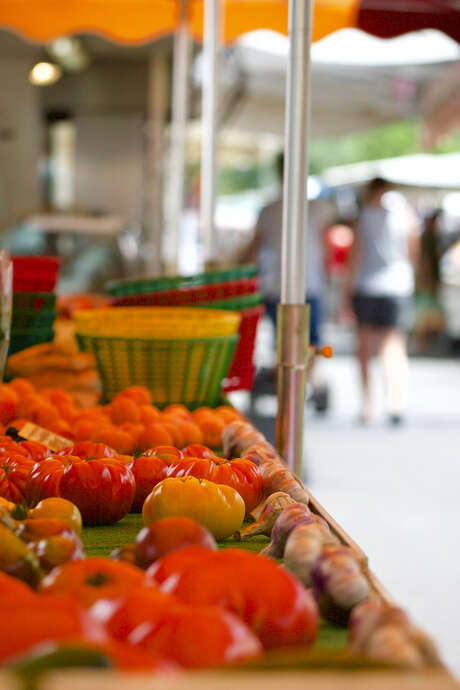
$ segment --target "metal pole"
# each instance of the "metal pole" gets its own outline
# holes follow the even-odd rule
[[[291,470],[300,475],[302,470],[303,448],[303,436],[307,359],[307,350],[309,343],[309,309],[305,303],[306,293],[306,270],[305,259],[307,208],[306,190],[308,161],[308,143],[310,112],[310,85],[311,77],[310,54],[313,0],[289,0],[289,24],[290,46],[286,94],[285,155],[285,172],[283,202],[281,291],[281,302],[278,313],[278,409],[276,431],[278,448]]]
[[[152,275],[160,275],[162,270],[162,255],[163,201],[162,187],[163,179],[162,173],[163,167],[163,146],[167,107],[166,96],[168,92],[166,59],[162,52],[157,50],[149,56],[148,83],[148,115],[147,138],[147,161],[146,165],[147,173],[147,229],[148,255],[146,259],[146,269]]]
[[[202,139],[201,162],[200,205],[200,230],[205,252],[205,261],[212,262],[216,257],[215,215],[216,195],[216,176],[217,170],[216,159],[218,99],[219,91],[219,55],[221,20],[220,0],[205,0],[204,13],[203,75],[202,80]]]
[[[181,24],[174,35],[173,58],[172,111],[169,195],[170,202],[169,225],[169,248],[168,267],[172,272],[176,273],[178,269],[178,251],[180,240],[180,229],[184,200],[185,174],[185,155],[188,94],[188,74],[190,54],[190,42],[187,28],[186,15],[186,0],[182,0],[181,15]]]

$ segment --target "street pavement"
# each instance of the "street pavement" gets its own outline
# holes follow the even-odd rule
[[[377,421],[368,427],[359,426],[359,392],[356,365],[351,355],[343,355],[321,363],[320,376],[329,383],[331,390],[331,409],[321,417],[308,407],[306,419],[304,479],[316,497],[360,545],[369,557],[370,566],[397,602],[407,609],[414,620],[434,637],[447,664],[460,675],[460,360],[411,359],[409,401],[406,422],[402,427],[392,428],[385,422],[384,393],[378,363],[372,371],[376,392]],[[271,436],[276,405],[274,396],[267,395],[257,400],[255,423]]]

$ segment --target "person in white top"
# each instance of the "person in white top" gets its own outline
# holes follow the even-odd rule
[[[384,179],[376,178],[369,183],[365,196],[365,201],[355,228],[355,239],[351,253],[348,279],[346,285],[346,298],[353,306],[358,326],[358,350],[363,396],[362,421],[367,424],[373,416],[371,395],[369,385],[369,363],[372,356],[380,352],[382,358],[386,380],[388,413],[392,424],[399,424],[403,418],[406,393],[408,364],[406,334],[410,325],[411,311],[411,301],[414,289],[414,275],[413,266],[418,252],[419,230],[416,215],[401,194],[389,194],[391,187]]]
[[[277,305],[280,300],[281,286],[281,255],[282,233],[282,216],[283,202],[281,196],[274,201],[266,205],[260,212],[253,241],[245,253],[244,260],[255,259],[259,267],[260,281],[260,286],[268,316],[275,326]],[[305,258],[307,281],[307,293],[306,298],[310,305],[311,314],[310,341],[312,345],[319,345],[320,341],[321,307],[321,299],[324,288],[325,279],[324,270],[324,233],[325,223],[322,219],[319,206],[320,202],[312,201],[309,205],[307,243]],[[279,154],[276,160],[277,170],[282,184],[284,161],[283,154]]]

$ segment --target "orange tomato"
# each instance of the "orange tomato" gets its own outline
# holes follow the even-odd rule
[[[138,445],[140,450],[144,450],[161,445],[173,445],[173,438],[169,430],[165,428],[163,424],[159,422],[147,425],[138,439]]]
[[[22,397],[35,392],[35,388],[30,381],[24,378],[18,378],[13,379],[10,383],[10,387],[14,389],[19,396]]]
[[[166,415],[170,415],[183,418],[187,420],[191,420],[191,413],[184,405],[180,404],[171,404],[164,408],[163,413]]]
[[[16,399],[8,392],[3,387],[0,391],[0,424],[6,425],[17,416],[17,412],[18,406],[17,395]]]
[[[49,497],[39,502],[33,509],[29,510],[27,517],[30,519],[45,518],[56,518],[66,523],[80,536],[82,528],[82,516],[77,506],[68,500],[58,497]]]
[[[220,416],[227,425],[233,421],[241,420],[241,414],[234,409],[230,406],[220,406],[215,409],[216,414]]]
[[[45,389],[41,391],[41,395],[45,397],[52,404],[59,409],[62,406],[74,405],[74,401],[72,395],[68,392],[58,388],[51,388],[49,389]]]
[[[137,405],[150,405],[152,401],[152,397],[150,391],[146,387],[142,386],[130,386],[118,395],[130,398],[135,401]]]
[[[195,422],[200,428],[204,436],[204,442],[205,444],[215,448],[221,446],[222,442],[221,437],[226,425],[223,419],[214,411],[209,408],[198,408],[193,414],[193,418]]]
[[[110,415],[113,423],[118,426],[126,422],[130,422],[136,424],[140,422],[141,416],[139,408],[135,401],[126,396],[120,395],[122,396],[117,396],[109,406]]]
[[[163,415],[162,414],[161,423],[163,426],[170,434],[173,439],[173,443],[178,449],[182,448],[185,444],[185,440],[183,435],[181,432],[179,427],[176,423],[176,421]]]
[[[139,407],[140,413],[140,419],[141,423],[145,426],[154,423],[158,421],[161,415],[159,410],[155,407],[151,405],[143,405]]]
[[[73,430],[76,441],[88,441],[99,425],[96,420],[86,419],[80,419],[75,422],[73,426]]]
[[[182,417],[174,417],[174,424],[181,434],[183,442],[181,447],[191,444],[200,444],[204,442],[204,435],[199,426],[190,417],[190,421]]]
[[[65,593],[70,595],[86,607],[92,606],[98,599],[116,597],[136,589],[142,585],[144,578],[144,572],[135,566],[128,563],[99,557],[90,557],[82,560],[66,563],[55,569],[43,579],[40,585],[40,591],[48,593]]]
[[[18,655],[39,644],[50,641],[57,642],[64,640],[72,640],[83,639],[101,642],[106,641],[106,634],[102,626],[89,615],[71,596],[62,595],[36,596],[27,600],[27,605],[18,605],[18,601],[12,598],[0,604],[0,614],[3,620],[8,620],[9,624],[0,626],[0,661],[4,661],[10,657]]]
[[[91,435],[90,440],[104,443],[113,448],[118,452],[122,454],[129,454],[133,448],[133,440],[131,436],[125,432],[112,425],[97,426]]]

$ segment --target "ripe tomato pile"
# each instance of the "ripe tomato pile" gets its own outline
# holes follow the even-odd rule
[[[271,559],[236,549],[216,550],[216,544],[208,531],[190,518],[165,518],[141,530],[133,546],[131,562],[99,557],[84,558],[81,551],[66,562],[50,567],[40,560],[40,576],[34,580],[32,589],[15,577],[0,572],[0,612],[11,622],[0,630],[0,664],[19,656],[34,658],[53,650],[55,661],[63,658],[94,659],[95,654],[121,669],[162,670],[212,667],[256,660],[268,649],[311,645],[317,632],[318,614],[314,599],[298,580]],[[36,555],[38,540],[51,531],[50,520],[38,518],[22,521],[22,532],[15,526],[10,533],[12,538]],[[70,538],[72,530],[61,523],[61,539]],[[61,511],[69,510],[62,500]],[[76,545],[79,536],[73,533]]]
[[[226,460],[215,455],[210,448],[196,444],[180,450],[173,446],[161,446],[152,448],[137,456],[121,455],[107,445],[97,442],[79,442],[54,454],[40,443],[29,441],[16,442],[7,435],[0,438],[0,497],[14,504],[26,505],[31,508],[44,499],[58,497],[66,499],[76,505],[80,511],[85,525],[113,524],[121,519],[129,512],[141,512],[154,489],[159,485],[158,493],[151,498],[144,511],[144,518],[151,523],[154,512],[160,510],[161,515],[192,514],[197,506],[203,508],[216,498],[218,493],[227,492],[222,508],[214,501],[212,516],[216,534],[222,534],[223,511],[235,504],[239,504],[239,518],[230,522],[235,531],[240,527],[245,515],[255,507],[262,497],[262,477],[258,467],[249,460],[241,459]],[[179,508],[174,493],[174,486],[181,488],[186,485],[186,497]]]
[[[96,405],[82,410],[78,408],[71,394],[59,389],[50,389],[37,392],[29,381],[19,378],[0,386],[0,423],[4,432],[9,425],[20,430],[28,420],[72,441],[89,441],[105,443],[121,454],[130,454],[159,445],[171,445],[181,448],[191,444],[204,444],[213,448],[221,447],[221,436],[226,424],[241,417],[232,407],[224,406],[213,409],[203,407],[191,412],[182,405],[171,405],[161,411],[152,404],[150,391],[142,386],[133,386],[118,394],[109,405]]]

